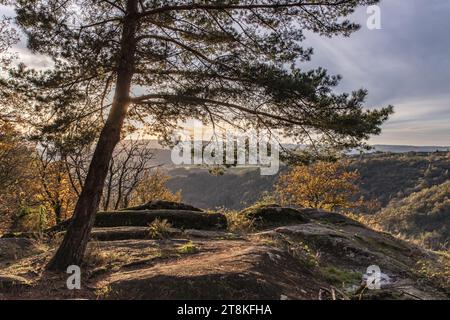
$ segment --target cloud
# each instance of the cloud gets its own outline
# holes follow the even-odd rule
[[[28,68],[32,68],[38,70],[47,69],[53,67],[53,62],[51,58],[47,56],[42,55],[34,54],[24,46],[18,45],[13,47],[10,51],[16,54],[17,58],[16,62],[20,62],[25,64]]]
[[[385,126],[382,135],[373,139],[376,143],[391,144],[401,143],[417,145],[425,143],[450,145],[450,96],[448,92],[450,85],[450,41],[448,41],[448,30],[450,30],[450,21],[447,14],[450,10],[450,2],[446,0],[423,1],[414,0],[390,1],[384,0],[381,4],[382,29],[372,31],[366,28],[367,15],[365,10],[358,10],[352,17],[362,25],[362,29],[348,38],[335,38],[329,39],[310,34],[305,44],[314,48],[315,54],[308,67],[324,66],[332,73],[341,74],[344,78],[338,90],[349,91],[363,87],[369,90],[369,95],[367,105],[377,107],[394,104],[397,112]]]
[[[24,63],[27,67],[37,69],[39,70],[49,68],[53,65],[51,58],[46,56],[32,53],[27,47],[25,35],[22,32],[20,35],[21,40],[8,51],[16,56],[17,56],[16,63]],[[14,17],[15,13],[13,7],[9,6],[0,5],[0,18],[4,16],[7,17]]]
[[[396,112],[384,126],[383,132],[381,136],[372,138],[371,142],[375,144],[397,144],[420,145],[429,145],[450,146],[450,95],[438,97],[428,97],[395,103],[396,107]]]

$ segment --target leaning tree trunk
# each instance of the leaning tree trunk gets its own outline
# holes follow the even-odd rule
[[[123,22],[120,57],[118,63],[117,78],[114,97],[111,109],[106,122],[100,134],[84,185],[83,189],[78,199],[71,223],[61,245],[47,266],[47,270],[65,270],[70,265],[80,265],[88,242],[99,204],[110,161],[115,147],[119,141],[122,128],[129,104],[129,97],[133,73],[136,45],[136,38],[137,22],[136,15],[138,11],[137,4],[138,0],[127,0],[127,13]]]

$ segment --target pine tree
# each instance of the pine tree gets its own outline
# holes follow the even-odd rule
[[[311,31],[326,36],[348,36],[359,27],[345,18],[359,6],[374,4],[379,0],[232,0],[228,1],[132,0],[16,0],[17,23],[28,36],[28,46],[32,51],[50,56],[55,66],[50,70],[39,72],[21,67],[13,73],[15,89],[31,101],[40,112],[53,115],[41,130],[46,133],[65,130],[69,126],[95,114],[106,115],[84,186],[77,203],[72,222],[60,247],[47,268],[61,270],[72,264],[80,264],[83,256],[99,203],[109,163],[126,121],[143,120],[156,134],[167,135],[181,119],[196,118],[206,122],[275,129],[299,141],[318,139],[335,147],[346,148],[361,145],[370,135],[380,133],[380,126],[392,111],[392,107],[364,110],[365,89],[349,94],[335,94],[332,90],[339,82],[340,76],[331,76],[323,69],[308,71],[298,68],[299,64],[310,59],[313,50],[301,46],[305,31]]]

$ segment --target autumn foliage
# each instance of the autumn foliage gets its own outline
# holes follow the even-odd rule
[[[276,191],[280,201],[284,204],[295,204],[303,207],[324,209],[333,211],[347,209],[360,205],[361,200],[355,200],[358,189],[357,183],[359,176],[357,171],[349,171],[343,163],[317,162],[310,165],[303,165],[295,166],[286,173],[281,175],[276,186]]]
[[[88,160],[90,155],[81,151],[69,157],[63,157],[47,146],[31,141],[12,123],[0,120],[0,232],[15,231],[40,232],[47,228],[71,217],[73,212],[83,178],[83,172],[88,169],[82,166]],[[111,182],[104,189],[102,197],[109,199],[110,206],[105,206],[104,210],[113,210],[131,205],[137,205],[154,200],[181,201],[181,192],[173,193],[165,186],[170,177],[150,163],[153,157],[149,150],[141,144],[129,142],[118,150],[115,160],[111,163],[108,178]]]
[[[143,178],[139,183],[133,194],[132,204],[137,205],[149,202],[155,200],[161,200],[177,202],[181,201],[181,191],[174,193],[166,187],[166,184],[170,178],[170,177],[166,175],[160,170],[155,171],[146,173]]]

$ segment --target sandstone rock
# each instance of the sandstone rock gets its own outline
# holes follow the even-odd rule
[[[183,234],[189,237],[201,238],[210,239],[219,238],[226,239],[237,238],[238,236],[232,233],[221,231],[198,230],[195,229],[186,229],[188,230],[184,230]]]
[[[38,244],[35,240],[27,238],[0,238],[0,262],[11,260],[15,260],[44,252],[45,248],[41,245]]]
[[[157,200],[159,201],[152,201],[144,205],[129,208],[117,211],[101,211],[97,213],[94,226],[97,227],[112,227],[135,226],[147,226],[156,219],[165,219],[175,227],[185,229],[189,228],[196,229],[213,230],[218,229],[225,229],[227,225],[225,216],[219,213],[206,213],[199,209],[192,206],[181,203]],[[70,224],[70,219],[46,230],[46,233],[56,233],[67,229]]]
[[[151,201],[143,205],[136,206],[127,208],[120,211],[124,210],[128,211],[147,210],[178,210],[197,211],[202,212],[202,210],[193,206],[182,203],[168,201],[160,200],[154,200],[156,201]]]
[[[96,227],[108,227],[131,226],[147,226],[157,218],[161,220],[166,219],[174,228],[213,230],[225,229],[227,225],[226,217],[219,213],[206,213],[197,211],[179,210],[140,210],[134,211],[128,210],[126,211],[120,211],[100,212],[96,215],[95,224]]]
[[[243,210],[241,213],[245,215],[249,219],[254,220],[254,225],[258,227],[262,227],[278,225],[297,224],[306,223],[310,220],[302,214],[302,212],[293,208],[285,207],[281,207],[277,205],[265,205],[263,206],[251,207]]]
[[[112,241],[132,239],[149,239],[149,227],[136,227],[130,226],[128,227],[121,227],[99,228],[93,228],[91,235],[91,239],[99,241]],[[182,231],[178,229],[174,228],[170,228],[167,232],[170,237],[182,235]]]
[[[316,295],[314,288],[318,285],[314,279],[302,276],[305,271],[304,267],[290,255],[277,249],[258,245],[217,252],[203,256],[194,257],[185,262],[176,260],[169,262],[162,267],[155,266],[147,267],[139,273],[124,272],[115,274],[108,280],[108,284],[111,289],[111,295],[107,298],[132,299],[279,299],[282,293],[295,297],[308,299]],[[279,255],[279,259],[275,261],[270,259],[268,253]],[[293,283],[302,283],[302,290]]]

